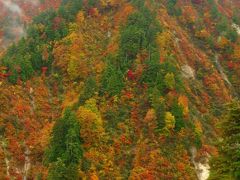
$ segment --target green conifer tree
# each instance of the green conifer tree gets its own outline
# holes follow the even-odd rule
[[[69,180],[78,179],[78,171],[80,159],[82,158],[83,152],[82,146],[82,141],[80,135],[80,125],[77,119],[75,114],[69,108],[64,111],[64,116],[57,121],[53,128],[52,135],[48,149],[46,151],[46,162],[49,166],[49,170],[48,179],[53,180],[64,179]]]
[[[218,144],[219,156],[212,158],[210,162],[211,167],[210,180],[239,180],[240,178],[240,103],[239,101],[235,101],[229,105],[228,108],[228,112],[226,116],[220,126],[220,128],[222,131],[222,138],[220,142]]]

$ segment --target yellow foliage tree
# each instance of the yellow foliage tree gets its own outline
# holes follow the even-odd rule
[[[174,129],[175,125],[175,118],[172,114],[171,112],[166,112],[165,115],[165,127],[169,130],[170,130]]]
[[[166,87],[170,89],[171,90],[173,90],[175,87],[176,81],[175,83],[175,78],[173,73],[167,73],[164,78],[164,80]]]
[[[173,46],[173,35],[168,31],[163,31],[163,32],[158,34],[157,38],[157,42],[160,52],[160,53],[162,57],[166,57],[171,51],[171,49]]]
[[[96,103],[96,99],[92,98],[85,102],[85,106],[80,106],[77,112],[77,116],[79,120],[81,125],[81,129],[80,133],[82,138],[83,138],[85,151],[84,152],[84,157],[91,163],[91,167],[88,173],[90,174],[90,178],[98,178],[96,174],[92,175],[93,169],[97,174],[102,173],[100,174],[108,179],[112,177],[119,177],[120,175],[118,171],[114,166],[113,160],[114,158],[114,152],[112,148],[107,145],[107,139],[108,137],[103,127],[103,121],[102,119]]]
[[[101,142],[104,134],[103,122],[100,115],[98,110],[96,106],[96,100],[92,98],[88,100],[87,100],[85,105],[80,107],[78,110],[77,115],[80,121],[81,125],[81,137],[83,138],[86,145],[89,146],[95,145]]]

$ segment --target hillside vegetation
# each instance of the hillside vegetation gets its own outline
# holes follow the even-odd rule
[[[11,44],[0,55],[0,179],[37,179],[64,180],[85,179],[96,180],[100,179],[161,180],[183,180],[207,179],[210,173],[210,179],[238,179],[240,175],[239,162],[239,103],[237,99],[240,95],[240,2],[236,0],[145,0],[74,0],[46,1],[33,5],[39,7],[39,11],[29,15],[29,20],[25,22],[24,34],[15,34],[12,38],[7,37],[5,28],[9,22],[2,15],[0,21],[7,24],[0,27],[0,39],[3,35],[2,47]],[[19,7],[28,9],[27,1],[18,0]],[[231,134],[232,140],[227,139]]]

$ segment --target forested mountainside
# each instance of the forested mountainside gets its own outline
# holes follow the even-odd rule
[[[240,93],[240,0],[234,0],[64,0],[60,1],[46,0],[37,1],[17,0],[0,0],[0,22],[0,41],[2,49],[0,59],[0,179],[35,179],[68,180],[83,179],[98,180],[119,179],[142,180],[196,180],[217,179],[236,180],[240,178],[239,140],[240,134],[240,104],[238,100]]]

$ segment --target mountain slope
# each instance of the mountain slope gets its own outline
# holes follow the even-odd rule
[[[201,0],[183,1],[143,1],[139,0],[129,1],[81,1],[80,0],[63,1],[59,9],[46,11],[35,17],[27,30],[27,36],[8,48],[1,57],[0,76],[0,133],[1,137],[0,160],[1,169],[0,174],[2,178],[13,177],[30,179],[34,178],[45,179],[85,179],[143,179],[206,179],[208,175],[208,157],[217,155],[217,149],[214,145],[219,133],[216,127],[224,112],[224,104],[239,96],[239,64],[240,58],[239,53],[240,41],[237,33],[239,14],[238,1],[206,1]]]

